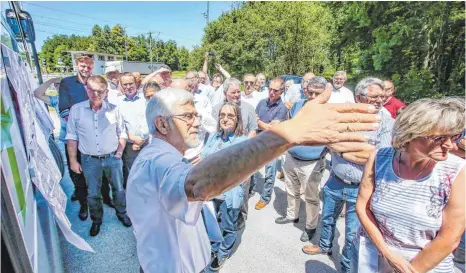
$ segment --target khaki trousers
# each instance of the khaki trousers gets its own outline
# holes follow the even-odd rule
[[[320,211],[319,186],[325,167],[325,158],[313,161],[307,161],[299,160],[293,157],[287,152],[285,158],[283,167],[285,179],[285,183],[287,195],[287,213],[286,217],[289,219],[297,219],[299,215],[301,188],[303,184],[305,186],[306,220],[306,229],[313,229],[317,228],[318,222],[318,218]]]

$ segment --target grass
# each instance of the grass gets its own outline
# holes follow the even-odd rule
[[[172,78],[175,79],[180,79],[185,77],[186,73],[186,71],[172,71]]]

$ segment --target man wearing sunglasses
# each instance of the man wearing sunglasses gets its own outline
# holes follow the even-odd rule
[[[250,104],[255,109],[262,97],[260,93],[256,90],[254,84],[255,86],[256,79],[254,75],[252,74],[245,74],[243,77],[244,93],[241,93],[241,99],[246,102]]]
[[[271,128],[273,124],[278,124],[286,119],[288,110],[281,99],[281,95],[284,89],[284,81],[280,78],[271,79],[268,91],[268,98],[260,101],[256,108],[258,128],[257,132],[260,133]],[[264,208],[270,202],[274,186],[277,169],[278,159],[274,159],[265,166],[265,172],[266,172],[264,185],[260,200],[255,204],[255,209],[260,210]]]
[[[301,84],[294,84],[290,86],[287,92],[284,97],[284,101],[287,108],[291,109],[294,103],[301,99],[305,99],[305,95],[304,93],[310,79],[314,77],[315,77],[315,73],[309,72],[304,75],[302,79]]]

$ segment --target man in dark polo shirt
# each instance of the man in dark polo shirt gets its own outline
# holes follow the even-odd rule
[[[288,112],[288,109],[282,101],[280,97],[284,90],[284,81],[280,78],[271,79],[268,90],[268,98],[260,101],[256,108],[256,113],[258,117],[257,121],[258,123],[258,134],[262,131],[267,130],[273,125],[285,120]],[[270,201],[274,185],[277,168],[277,158],[267,164],[265,167],[266,172],[264,185],[260,200],[256,204],[255,208],[259,210],[265,207]]]
[[[76,58],[76,63],[78,71],[77,75],[64,78],[60,81],[59,94],[59,114],[63,119],[67,121],[71,107],[78,103],[88,100],[87,93],[85,89],[85,85],[87,81],[92,75],[94,65],[93,60],[88,56],[84,55]],[[68,165],[69,175],[75,187],[75,191],[72,197],[72,201],[78,200],[81,206],[79,214],[79,218],[84,221],[88,216],[87,193],[87,187],[85,178],[82,173],[76,173],[70,169],[69,164]],[[114,208],[113,202],[109,196],[109,185],[108,181],[105,177],[102,185],[101,192],[103,197],[104,203]],[[65,149],[66,158],[68,163],[70,161],[67,149]],[[80,160],[80,154],[76,157]]]

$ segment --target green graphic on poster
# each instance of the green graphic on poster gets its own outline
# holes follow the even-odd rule
[[[1,147],[1,151],[6,150],[8,157],[9,162],[18,200],[20,208],[24,223],[25,223],[26,219],[26,203],[20,175],[14,149],[12,142],[10,131],[13,121],[11,115],[11,109],[5,109],[4,104],[2,99],[0,97],[0,116],[1,138],[2,142]]]

